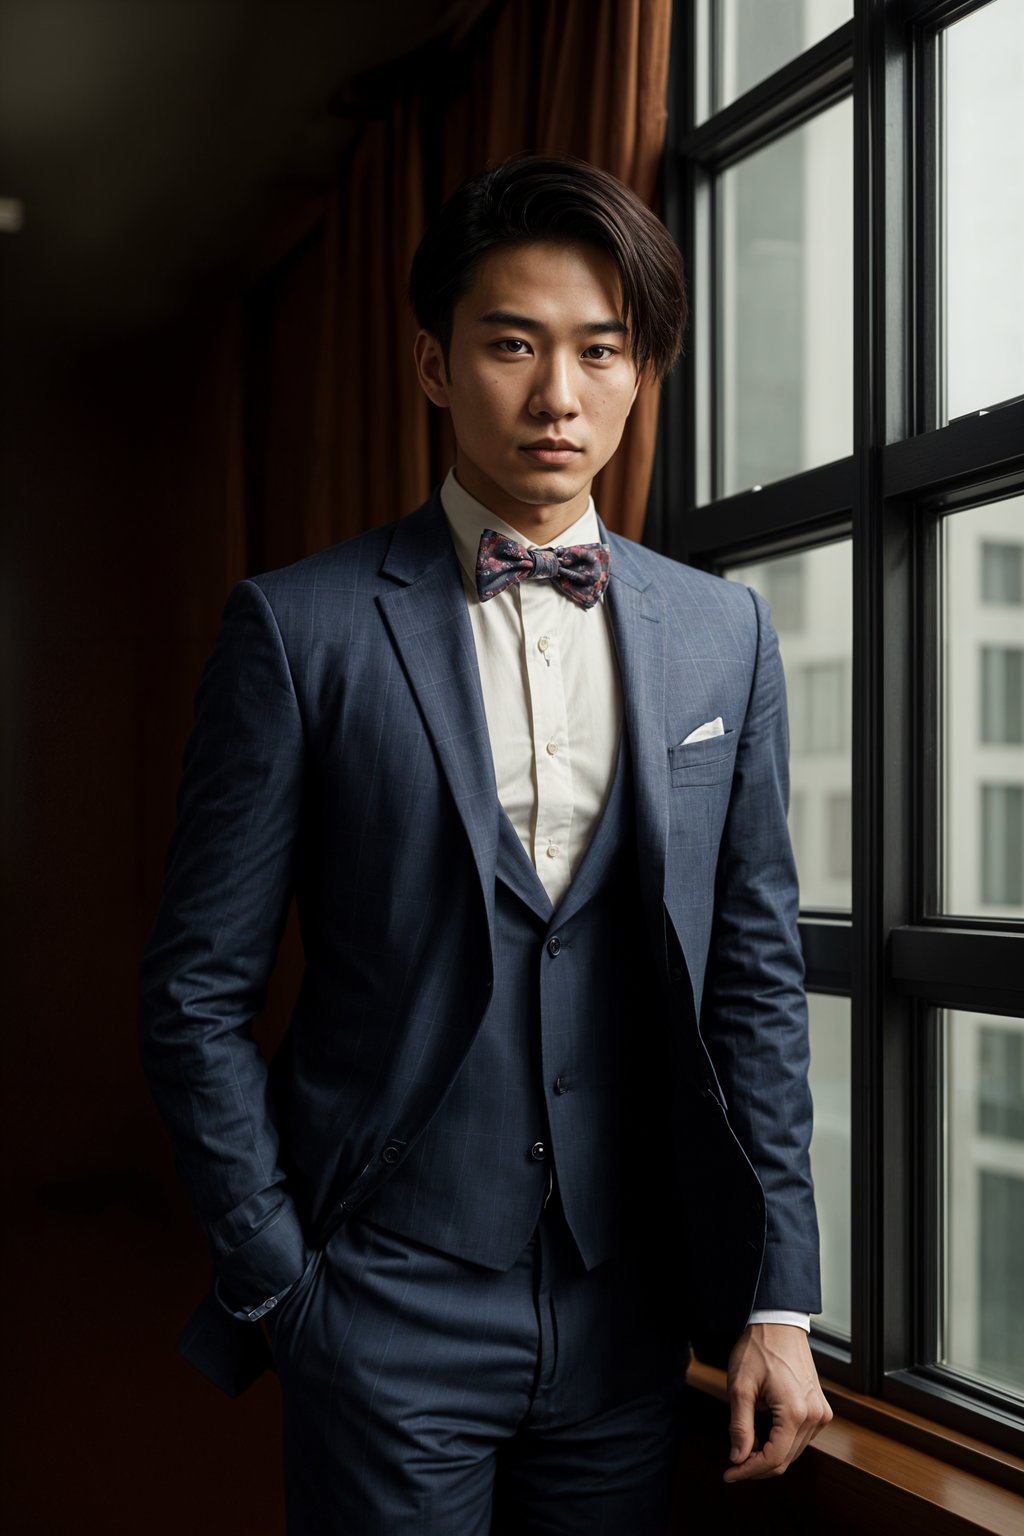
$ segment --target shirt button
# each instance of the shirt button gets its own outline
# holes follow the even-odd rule
[[[557,754],[559,750],[559,744],[555,741],[549,741],[546,746],[546,750],[549,755],[553,756]]]
[[[557,957],[561,951],[561,942],[559,936],[554,936],[547,942],[547,950],[550,956]]]
[[[530,1149],[530,1155],[532,1159],[539,1161],[545,1160],[547,1153],[547,1149],[543,1142],[538,1141],[533,1144]]]
[[[550,638],[546,635],[542,635],[537,642],[537,649],[543,654],[548,650],[550,643]]]
[[[562,1095],[569,1091],[569,1077],[561,1075],[555,1079],[554,1088],[555,1095]]]
[[[548,858],[553,859],[558,857],[561,851],[559,845],[553,843],[548,845],[546,852]]]

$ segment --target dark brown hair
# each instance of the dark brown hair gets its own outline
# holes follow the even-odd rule
[[[604,250],[614,261],[621,281],[625,319],[630,328],[632,358],[639,371],[649,366],[662,378],[679,354],[688,313],[680,251],[663,224],[627,186],[606,172],[573,157],[518,156],[460,186],[427,227],[411,266],[409,293],[419,324],[440,341],[447,368],[454,307],[470,286],[475,269],[486,253],[496,246],[538,243],[585,244]]]

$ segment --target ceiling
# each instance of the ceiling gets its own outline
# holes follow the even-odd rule
[[[270,224],[329,184],[357,127],[361,80],[447,35],[462,36],[488,0],[0,0],[0,198],[18,199],[24,208],[21,231],[0,233],[0,292],[5,322],[17,332],[108,333],[165,324],[201,290],[242,265]]]

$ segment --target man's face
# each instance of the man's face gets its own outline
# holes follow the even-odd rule
[[[415,346],[420,380],[431,401],[450,410],[457,445],[456,474],[465,491],[524,533],[554,537],[584,512],[593,479],[617,448],[640,381],[629,353],[618,274],[610,256],[591,246],[540,243],[517,247],[498,247],[482,258],[468,291],[455,306],[447,372],[437,339],[421,330]]]

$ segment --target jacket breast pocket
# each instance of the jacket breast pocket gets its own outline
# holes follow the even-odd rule
[[[712,785],[728,779],[732,775],[738,738],[735,731],[728,731],[723,735],[688,744],[680,744],[669,749],[669,759],[671,782],[674,787]]]

